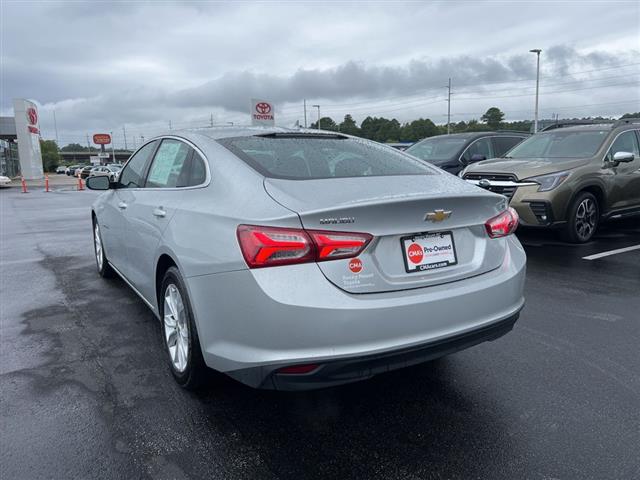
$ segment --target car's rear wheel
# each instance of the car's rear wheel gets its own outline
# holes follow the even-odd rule
[[[208,371],[203,359],[196,327],[193,318],[192,310],[186,289],[179,271],[176,267],[170,267],[165,274],[163,279],[159,301],[160,316],[162,320],[162,333],[171,371],[178,384],[187,389],[194,389],[202,385]]]
[[[97,269],[100,276],[104,278],[110,278],[114,276],[114,272],[107,260],[104,248],[104,244],[102,240],[100,228],[97,220],[94,217],[93,223],[94,243],[94,247]]]
[[[598,225],[600,215],[598,202],[595,196],[589,192],[580,192],[570,205],[568,213],[568,220],[562,233],[564,239],[572,243],[584,243],[590,240],[595,233]]]

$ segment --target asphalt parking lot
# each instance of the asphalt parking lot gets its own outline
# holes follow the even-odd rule
[[[38,189],[22,195],[18,188],[0,189],[1,342],[0,355],[0,476],[4,479],[61,478],[341,478],[640,479],[640,249],[586,261],[585,256],[640,244],[640,220],[619,222],[603,227],[593,242],[580,246],[565,245],[547,233],[519,232],[528,254],[527,304],[513,332],[500,339],[427,364],[382,375],[365,382],[315,392],[285,393],[252,390],[228,379],[212,376],[211,386],[199,393],[184,392],[174,383],[164,359],[158,323],[140,299],[120,280],[103,280],[95,273],[89,210],[95,192],[76,192],[71,185],[49,194]]]

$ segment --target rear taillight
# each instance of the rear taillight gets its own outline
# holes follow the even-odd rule
[[[317,231],[307,231],[303,229],[295,229],[276,227],[266,227],[250,225],[239,225],[237,231],[237,235],[241,250],[247,264],[251,268],[324,261],[355,257],[361,253],[373,237],[369,234],[345,232]]]
[[[308,231],[317,248],[317,257],[316,261],[324,261],[337,259],[354,257],[364,250],[373,237],[370,234],[325,231]]]
[[[517,213],[513,208],[510,207],[500,214],[488,220],[485,224],[486,230],[490,238],[497,238],[509,235],[515,232],[519,222],[519,217]]]

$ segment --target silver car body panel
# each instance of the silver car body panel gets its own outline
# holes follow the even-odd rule
[[[344,358],[395,350],[482,327],[516,314],[522,308],[526,257],[515,235],[490,240],[484,230],[484,222],[506,208],[505,198],[486,191],[434,168],[433,175],[292,181],[265,178],[214,139],[292,130],[233,127],[168,133],[171,138],[182,139],[195,146],[208,165],[208,184],[197,188],[151,189],[119,189],[103,192],[92,208],[102,228],[106,256],[157,315],[156,269],[163,254],[172,258],[185,279],[205,360],[209,367],[226,373],[253,367]],[[354,290],[341,282],[348,259],[249,270],[239,247],[236,232],[238,224],[246,224],[370,233],[376,237],[359,258],[364,262],[363,275],[375,272],[375,280],[363,278],[363,283],[371,286]],[[406,273],[398,259],[401,255],[399,239],[404,234],[444,230],[454,232],[460,260],[458,265],[428,273]],[[425,213],[440,208],[452,211],[450,218],[436,223],[425,221]],[[354,223],[335,225],[320,224],[321,217],[354,217]],[[167,213],[162,219],[153,215],[153,209],[161,206]],[[128,205],[124,214],[117,206],[122,201]]]

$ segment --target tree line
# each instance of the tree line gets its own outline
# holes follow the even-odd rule
[[[447,133],[447,125],[436,125],[432,120],[422,118],[401,124],[396,118],[389,119],[382,117],[366,117],[359,126],[350,114],[346,114],[339,125],[330,117],[321,117],[320,126],[323,130],[335,131],[384,143],[403,142],[414,142],[424,138]],[[478,119],[450,123],[450,133],[456,133],[498,130],[510,130],[530,132],[533,121],[528,120],[508,122],[504,121],[505,115],[498,107],[491,107]],[[86,147],[76,143],[69,144],[59,149],[55,141],[51,140],[41,140],[41,149],[45,171],[52,172],[60,163],[59,151],[85,151],[96,152],[100,150],[93,147]],[[563,119],[558,120],[564,122],[572,120],[594,120],[611,121],[611,118],[599,117]],[[624,114],[621,118],[640,118],[640,112]],[[318,127],[318,122],[314,122],[309,127],[314,129]]]

